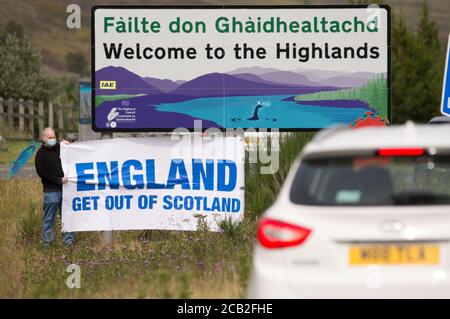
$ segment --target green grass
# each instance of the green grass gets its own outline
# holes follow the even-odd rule
[[[99,232],[86,232],[76,233],[76,243],[73,249],[64,246],[58,230],[57,241],[47,249],[42,248],[39,241],[42,215],[42,194],[40,182],[36,179],[20,180],[0,180],[0,187],[0,266],[0,298],[47,298],[52,297],[67,298],[244,298],[251,267],[251,259],[258,217],[273,201],[293,160],[312,134],[306,133],[294,133],[285,138],[281,147],[280,170],[272,175],[260,175],[259,170],[263,164],[246,164],[246,197],[244,221],[238,225],[225,221],[221,224],[222,232],[217,233],[209,232],[202,226],[195,232],[151,231],[148,240],[140,240],[141,231],[115,231],[113,247],[102,247]],[[81,289],[68,289],[65,283],[70,274],[65,271],[69,265],[75,263],[81,267]],[[61,221],[57,218],[58,228]]]
[[[97,107],[101,105],[103,103],[107,101],[113,101],[123,99],[127,99],[131,98],[146,95],[144,94],[119,94],[115,95],[96,95],[95,100],[95,106]]]
[[[303,147],[313,136],[313,133],[290,133],[287,136],[284,132],[284,139],[280,146],[280,151],[279,170],[274,174],[260,174],[261,168],[268,165],[259,163],[251,165],[246,160],[246,190],[245,194],[246,200],[246,208],[258,216],[274,201],[283,182],[290,168],[292,163]]]
[[[243,297],[250,264],[250,253],[254,242],[255,224],[254,219],[250,217],[231,231],[229,225],[226,232],[214,233],[203,230],[194,232],[152,231],[150,239],[145,241],[139,240],[140,231],[114,231],[114,243],[112,247],[102,247],[98,232],[76,233],[76,246],[72,249],[64,245],[59,234],[55,243],[47,249],[42,248],[39,242],[39,237],[42,214],[42,203],[41,184],[36,180],[2,180],[0,184],[0,208],[1,218],[0,251],[2,257],[0,264],[0,297],[21,297],[39,298],[62,297],[121,297],[148,298]],[[67,289],[66,282],[69,275],[66,271],[67,266],[74,263],[81,267],[81,289]]]
[[[321,92],[296,96],[295,100],[299,101],[318,100],[360,100],[366,102],[371,108],[375,109],[382,118],[386,118],[388,109],[387,106],[388,101],[387,86],[387,80],[382,76],[369,80],[366,84],[361,87],[355,88],[338,90],[334,91]]]
[[[21,151],[31,143],[29,141],[15,140],[7,140],[7,150],[3,151],[0,151],[0,164],[7,165],[9,165],[12,161],[16,159]],[[30,159],[28,163],[34,163],[35,156],[33,155],[34,156]]]

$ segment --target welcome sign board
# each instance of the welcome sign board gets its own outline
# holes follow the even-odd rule
[[[93,129],[97,131],[163,131],[181,127],[193,130],[195,120],[201,119],[203,128],[278,128],[282,130],[314,130],[338,124],[349,125],[368,116],[388,124],[390,112],[390,12],[387,6],[170,6],[95,6],[92,10],[92,63]]]

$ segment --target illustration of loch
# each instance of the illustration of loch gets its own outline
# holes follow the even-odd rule
[[[187,81],[179,81],[175,79],[160,79],[148,76],[141,76],[122,67],[108,66],[95,71],[95,125],[99,128],[106,128],[109,124],[107,118],[112,108],[116,108],[118,115],[115,121],[118,129],[146,128],[150,129],[183,127],[194,128],[194,120],[202,119],[202,127],[235,128],[302,128],[306,129],[326,127],[337,124],[349,124],[369,111],[383,118],[387,118],[387,105],[388,97],[385,73],[354,72],[335,72],[315,70],[304,70],[284,71],[271,68],[251,67],[236,69],[226,73],[215,72],[202,75]],[[101,89],[100,81],[115,81],[116,89]]]

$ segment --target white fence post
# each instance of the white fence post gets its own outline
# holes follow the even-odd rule
[[[8,134],[12,134],[13,133],[14,125],[14,101],[11,97],[8,101],[8,130],[9,130]]]
[[[63,136],[64,126],[64,120],[63,116],[64,110],[64,106],[62,105],[58,105],[57,109],[58,123],[58,130],[60,135]]]
[[[38,119],[39,135],[40,135],[44,128],[44,102],[42,101],[39,102],[38,110],[38,114],[39,118]]]
[[[19,99],[19,132],[22,133],[24,132],[24,101],[23,99]]]
[[[34,113],[34,102],[31,100],[29,100],[28,103],[28,117],[29,133],[32,139],[33,138],[35,137],[35,132]]]
[[[4,98],[0,97],[0,135],[2,134],[3,130],[3,120],[4,110],[3,103],[3,99]]]
[[[111,246],[113,242],[113,232],[111,231],[103,231],[102,234],[102,244],[107,246]],[[101,139],[112,139],[113,137],[113,133],[102,133],[101,135]]]
[[[54,121],[53,108],[53,103],[50,101],[48,105],[48,126],[53,128]]]

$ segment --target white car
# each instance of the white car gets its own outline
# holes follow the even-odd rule
[[[247,293],[247,298],[450,298],[450,126],[418,125],[408,123],[402,126],[330,129],[321,132],[305,147],[293,165],[276,201],[261,217],[257,233],[257,242],[254,249],[252,271]]]

